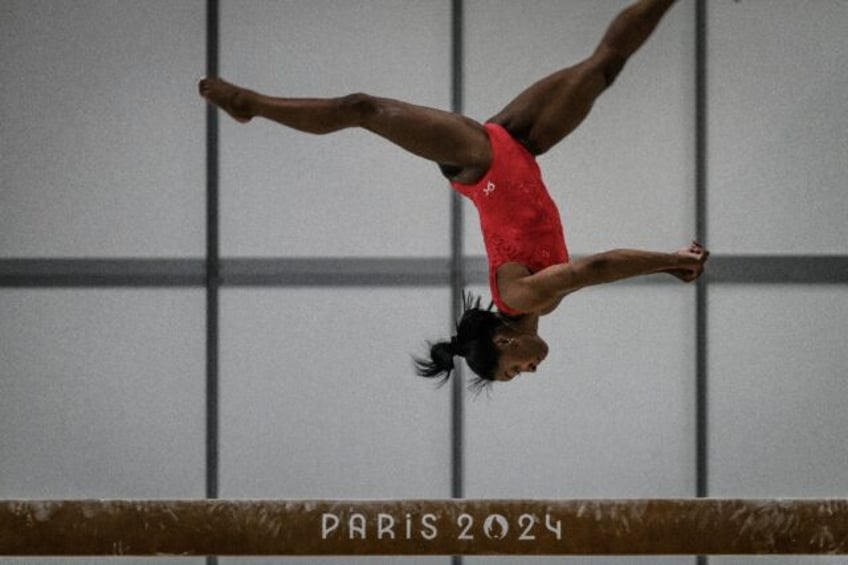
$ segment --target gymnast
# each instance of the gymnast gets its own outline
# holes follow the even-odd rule
[[[653,273],[666,273],[688,283],[700,277],[709,254],[697,241],[672,253],[616,249],[570,261],[558,210],[543,184],[535,158],[545,153],[575,129],[588,114],[596,98],[612,84],[628,59],[647,39],[675,0],[638,0],[615,16],[592,55],[531,85],[484,124],[458,114],[361,93],[334,98],[273,98],[214,77],[201,79],[198,90],[204,98],[243,124],[258,116],[304,132],[323,135],[354,126],[382,136],[407,151],[436,163],[455,191],[471,199],[478,210],[489,264],[490,291],[497,313],[466,294],[462,316],[456,325],[457,334],[449,340],[430,344],[430,359],[415,359],[419,376],[448,380],[454,368],[454,356],[462,356],[477,376],[471,386],[483,387],[494,381],[509,381],[524,372],[535,372],[548,354],[548,346],[538,333],[539,318],[554,311],[565,296],[585,287]]]

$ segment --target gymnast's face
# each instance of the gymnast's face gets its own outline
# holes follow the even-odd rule
[[[495,375],[495,381],[510,381],[521,373],[534,372],[547,356],[549,348],[546,342],[539,335],[514,332],[501,332],[496,335],[494,341],[500,352],[500,356]]]

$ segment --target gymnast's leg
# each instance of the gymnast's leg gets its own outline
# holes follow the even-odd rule
[[[218,78],[205,78],[199,84],[200,94],[211,103],[226,111],[236,120],[243,123],[257,116],[263,117],[294,129],[315,134],[325,134],[352,127],[359,127],[377,134],[414,154],[461,173],[468,179],[481,175],[489,167],[491,152],[487,135],[481,124],[461,115],[391,99],[362,94],[353,94],[337,98],[275,98],[233,85]]]
[[[500,124],[515,138],[524,144],[531,153],[539,155],[547,151],[574,130],[587,116],[595,100],[615,79],[628,59],[649,37],[663,16],[676,0],[639,0],[618,14],[608,27],[601,41],[592,55],[576,65],[559,71],[537,82],[524,91],[489,121]]]

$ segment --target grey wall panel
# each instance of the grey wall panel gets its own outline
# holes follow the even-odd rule
[[[200,291],[98,290],[4,290],[0,292],[0,459],[0,496],[29,498],[122,497],[154,498],[202,496],[203,468],[203,297]]]
[[[402,290],[388,289],[226,289],[222,290],[221,361],[221,493],[223,497],[322,498],[419,498],[448,496],[450,479],[449,392],[413,375],[411,354],[424,353],[424,340],[446,332],[450,296],[447,289]]]
[[[449,254],[449,190],[435,165],[411,155],[368,132],[349,130],[326,136],[312,136],[261,120],[242,126],[224,117],[221,130],[222,255],[248,256],[386,256],[428,256]],[[361,91],[445,109],[450,105],[450,4],[447,0],[402,2],[379,0],[356,2],[324,0],[309,2],[222,2],[221,73],[232,80],[276,96],[331,97]]]
[[[549,564],[570,565],[687,565],[695,565],[695,557],[676,557],[659,556],[641,557],[635,556],[621,557],[542,557],[528,556],[520,559],[522,563],[528,562],[537,565]],[[466,557],[462,562],[468,564],[498,563],[500,564],[517,562],[514,557]]]
[[[23,558],[0,558],[0,564],[5,565],[55,565],[58,563],[65,565],[89,565],[93,563],[97,565],[202,565],[207,562],[205,558],[189,558],[185,557],[168,559],[159,557],[151,558],[141,558],[123,557],[111,559],[98,557],[95,561],[90,558],[76,558],[64,557],[60,559],[56,558],[41,558],[25,557]]]
[[[784,497],[795,496],[841,496],[848,485],[845,464],[848,459],[848,444],[845,432],[848,428],[848,416],[843,404],[848,392],[845,322],[848,311],[848,290],[838,286],[780,286],[762,287],[722,286],[710,291],[710,345],[710,491],[716,496]]]
[[[548,187],[563,216],[568,245],[574,253],[587,253],[615,247],[644,247],[665,249],[688,243],[694,235],[693,161],[694,157],[694,69],[693,4],[688,2],[674,6],[646,45],[629,62],[611,89],[603,94],[585,122],[563,142],[538,160]],[[583,2],[482,0],[468,0],[466,11],[466,112],[481,121],[495,114],[522,90],[549,73],[579,62],[593,51],[611,20],[626,4],[618,1]],[[473,254],[484,253],[475,209],[466,205],[466,251]]]
[[[204,109],[196,94],[195,79],[202,73],[204,57],[204,2],[196,0],[175,3],[166,0],[120,3],[103,0],[71,2],[37,0],[25,2],[4,2],[0,28],[0,76],[0,120],[3,124],[0,148],[0,256],[194,256],[204,253]]]
[[[844,68],[848,52],[848,7],[841,1],[802,2],[780,0],[741,2],[708,2],[709,136],[708,171],[709,232],[714,251],[726,253],[844,253],[848,230],[848,193],[845,186],[848,175],[848,115],[844,110],[848,79]]]
[[[256,558],[218,558],[219,565],[279,565],[280,563],[302,565],[328,564],[361,565],[377,565],[398,563],[404,565],[446,565],[452,562],[450,557],[375,557],[336,557],[302,558],[268,559]]]
[[[172,559],[157,557],[150,558],[134,557],[104,558],[100,557],[95,559],[85,557],[75,558],[71,557],[53,558],[43,558],[25,557],[23,558],[0,558],[0,564],[5,565],[55,565],[59,562],[63,565],[89,565],[93,563],[97,565],[202,565],[207,563],[206,558],[200,557],[191,558],[187,557],[173,558]]]
[[[844,563],[844,558],[836,556],[746,556],[736,556],[732,558],[719,556],[710,558],[709,565],[840,565]]]

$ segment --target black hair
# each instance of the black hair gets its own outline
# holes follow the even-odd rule
[[[468,366],[478,376],[471,384],[472,389],[481,390],[494,381],[500,353],[494,342],[495,333],[505,322],[497,313],[492,311],[492,303],[485,309],[481,308],[481,298],[468,293],[463,293],[463,312],[456,326],[457,333],[450,341],[428,342],[430,350],[430,360],[414,358],[417,375],[428,378],[441,378],[440,386],[447,382],[455,368],[454,356],[464,357]]]

